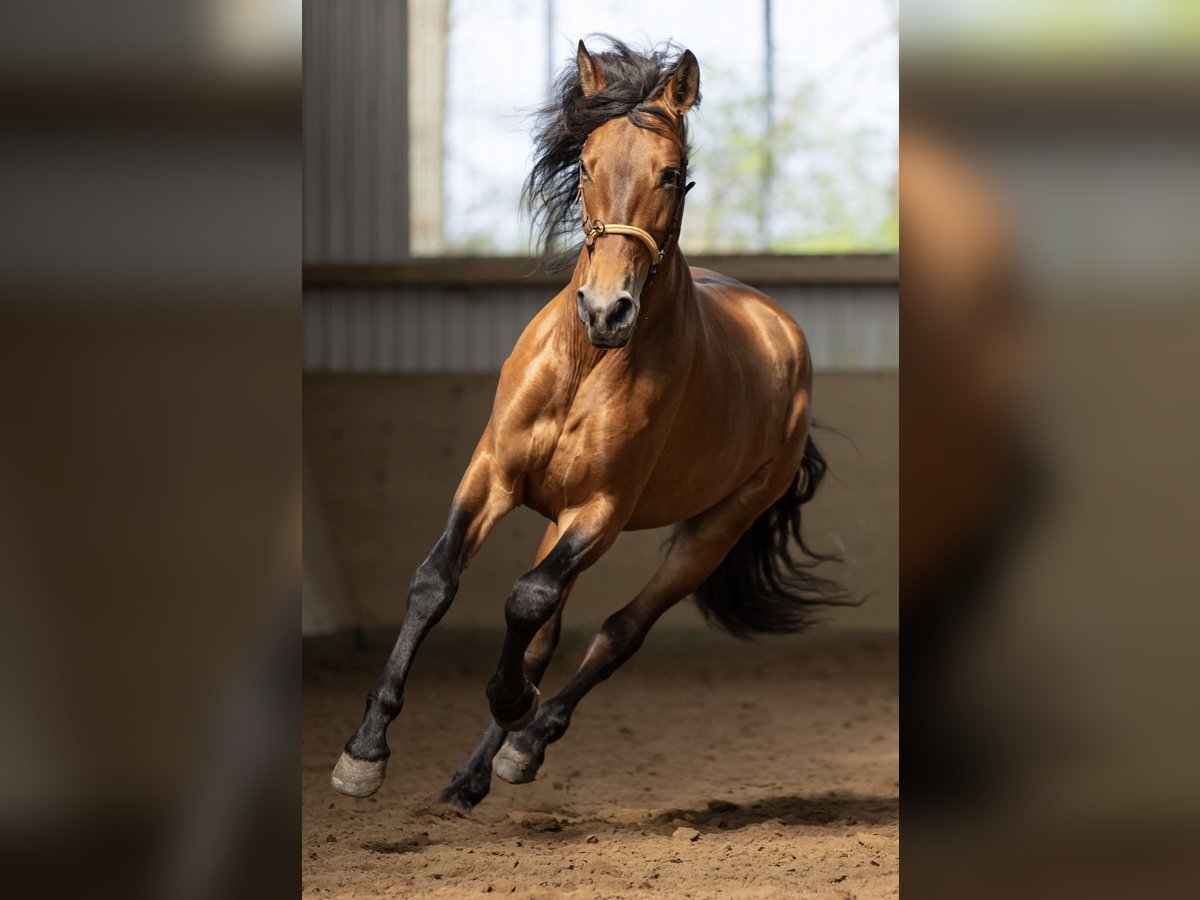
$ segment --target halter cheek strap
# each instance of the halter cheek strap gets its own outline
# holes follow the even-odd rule
[[[661,248],[655,241],[652,235],[639,227],[623,224],[607,224],[599,220],[593,220],[587,211],[581,179],[578,189],[578,199],[581,205],[582,225],[585,236],[585,244],[591,250],[597,238],[610,234],[629,236],[638,240],[646,247],[650,255],[651,266],[648,278],[653,278],[666,255],[672,241],[678,238],[686,194],[695,186],[695,182],[690,182],[683,188],[678,196],[668,231]]]

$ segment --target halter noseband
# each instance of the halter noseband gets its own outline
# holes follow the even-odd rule
[[[667,253],[672,239],[677,239],[681,223],[684,200],[688,192],[695,186],[695,182],[691,182],[681,189],[676,202],[668,232],[661,247],[655,241],[652,235],[639,227],[625,224],[609,224],[591,218],[587,211],[581,178],[578,188],[578,200],[581,206],[582,226],[585,236],[585,243],[590,251],[598,237],[610,234],[623,235],[635,238],[646,247],[650,255],[651,265],[647,281],[653,278]]]
[[[586,237],[585,241],[589,247],[593,245],[595,238],[608,234],[617,234],[635,237],[641,241],[647,248],[651,256],[652,267],[657,267],[662,261],[664,250],[660,250],[649,233],[635,226],[625,225],[609,225],[598,220],[592,220],[592,227],[588,230],[585,222]]]

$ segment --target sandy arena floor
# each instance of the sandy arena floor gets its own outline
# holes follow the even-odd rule
[[[363,698],[386,657],[386,647],[331,653],[327,647],[306,654],[304,682],[303,868],[305,896],[399,895],[408,896],[624,897],[629,896],[878,898],[899,894],[898,686],[896,641],[885,637],[837,638],[831,634],[748,645],[717,634],[653,633],[637,657],[583,702],[565,739],[551,746],[536,782],[515,787],[493,778],[491,794],[470,814],[437,805],[437,795],[480,736],[488,717],[483,688],[498,655],[500,637],[434,632],[421,653],[409,682],[405,711],[388,733],[392,752],[386,785],[367,801],[340,796],[329,785],[329,771],[360,718]],[[547,697],[579,662],[585,636],[567,636],[542,687]]]

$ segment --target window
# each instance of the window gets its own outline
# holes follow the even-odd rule
[[[598,4],[553,0],[444,0],[410,6],[410,183],[414,255],[525,255],[531,250],[528,220],[519,211],[520,188],[529,168],[532,147],[527,113],[545,101],[551,79],[574,55],[577,39],[605,31],[636,45],[672,38],[695,52],[701,65],[703,104],[691,117],[695,190],[690,194],[681,244],[691,253],[838,253],[893,252],[897,249],[898,45],[896,0],[750,0],[741,4],[720,0],[611,0]]]

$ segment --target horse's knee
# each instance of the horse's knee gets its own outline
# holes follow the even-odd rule
[[[509,629],[523,633],[534,634],[554,612],[562,596],[562,585],[552,578],[542,573],[535,571],[523,576],[517,580],[505,606],[505,620]]]

